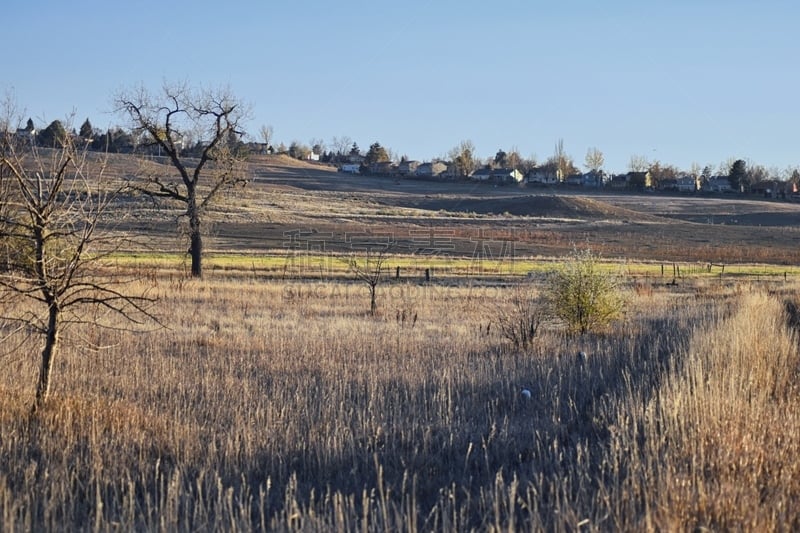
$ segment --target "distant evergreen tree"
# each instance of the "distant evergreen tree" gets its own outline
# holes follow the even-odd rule
[[[62,123],[58,120],[55,120],[38,134],[37,142],[40,146],[49,147],[56,147],[62,144],[66,139],[68,134]]]
[[[365,157],[364,164],[369,165],[373,163],[386,162],[391,160],[385,148],[381,146],[379,142],[374,142],[370,147]]]
[[[94,131],[91,123],[89,119],[87,118],[80,127],[79,131],[79,135],[82,139],[87,140],[91,140],[94,136]]]
[[[33,122],[31,118],[30,117],[27,121],[25,130],[29,132],[36,130]]]
[[[494,165],[501,168],[505,168],[507,166],[507,162],[508,156],[506,152],[501,149],[499,149],[494,158]]]
[[[119,127],[114,130],[109,129],[105,135],[97,135],[93,141],[92,145],[93,149],[100,150],[107,150],[113,153],[130,153],[134,151],[135,145],[133,136],[128,132]]]
[[[732,165],[729,172],[728,179],[730,184],[733,189],[738,191],[747,181],[747,172],[746,163],[744,160],[738,159]]]

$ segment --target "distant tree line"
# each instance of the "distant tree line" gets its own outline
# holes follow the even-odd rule
[[[329,143],[314,137],[307,143],[294,140],[288,146],[281,142],[276,146],[272,145],[274,134],[273,126],[262,126],[260,132],[264,143],[246,143],[240,138],[232,136],[227,142],[233,151],[245,157],[251,152],[284,154],[300,160],[312,160],[335,165],[357,163],[366,171],[373,163],[409,161],[407,154],[400,157],[376,140],[365,153],[354,140],[346,136],[333,137]],[[649,173],[649,184],[656,189],[661,183],[684,176],[696,177],[702,184],[714,178],[727,178],[732,190],[747,190],[755,184],[768,180],[777,180],[800,185],[800,170],[796,167],[784,169],[770,168],[742,159],[731,158],[717,165],[694,165],[687,170],[636,154],[630,157],[627,171],[634,173]],[[556,142],[553,154],[542,162],[537,161],[537,156],[523,157],[517,148],[499,149],[494,156],[484,159],[477,158],[475,146],[470,140],[462,141],[439,160],[451,166],[453,175],[464,177],[481,168],[512,168],[527,174],[535,170],[556,176],[561,180],[581,172],[571,155],[565,150],[563,138]],[[67,131],[61,120],[55,120],[38,131],[30,118],[23,131],[30,134],[30,141],[41,147],[59,146],[67,135],[90,150],[114,153],[136,153],[148,155],[164,155],[162,149],[144,132],[137,132],[118,127],[111,127],[104,131],[93,126],[88,117],[77,130]],[[605,161],[604,153],[594,146],[587,150],[583,167],[588,172],[602,172]],[[188,157],[201,155],[205,146],[204,140],[188,138],[178,139],[180,153]]]
[[[33,120],[29,118],[24,129],[17,133],[27,132],[29,136],[29,141],[40,147],[47,148],[60,147],[67,138],[76,144],[92,151],[126,154],[135,153],[147,155],[166,155],[149,133],[145,131],[137,132],[117,126],[104,131],[93,126],[89,118],[85,119],[78,130],[67,131],[61,120],[54,120],[47,126],[40,130],[36,130]],[[187,137],[177,140],[181,153],[187,157],[200,156],[206,147],[207,140]],[[246,156],[249,147],[238,135],[230,134],[224,143],[234,152]]]

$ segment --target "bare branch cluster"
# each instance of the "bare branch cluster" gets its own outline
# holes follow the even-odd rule
[[[98,229],[102,218],[113,204],[117,191],[105,181],[106,160],[90,160],[86,150],[77,148],[70,137],[63,139],[60,148],[46,149],[19,143],[7,130],[0,141],[0,302],[0,321],[23,325],[31,334],[39,334],[44,337],[41,371],[37,389],[37,406],[45,400],[49,391],[50,373],[63,328],[70,324],[86,322],[103,326],[103,315],[120,315],[130,322],[141,324],[155,318],[148,308],[154,299],[129,294],[126,289],[131,280],[122,279],[105,266],[105,261],[119,246],[120,240]],[[94,313],[87,313],[88,308],[96,309]]]
[[[155,94],[141,88],[116,97],[117,110],[128,118],[141,146],[152,154],[153,149],[164,155],[178,174],[179,180],[155,172],[144,176],[144,182],[136,181],[131,183],[132,188],[153,198],[172,200],[185,205],[185,215],[188,219],[192,262],[192,276],[202,276],[202,252],[201,219],[206,208],[223,190],[246,183],[245,155],[241,149],[242,123],[247,115],[245,108],[228,90],[208,91],[193,91],[186,85],[165,85],[159,93]]]

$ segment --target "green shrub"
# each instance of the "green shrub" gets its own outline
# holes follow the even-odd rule
[[[620,290],[617,278],[612,273],[602,270],[598,257],[589,250],[580,251],[575,250],[564,266],[555,271],[549,280],[545,293],[547,304],[552,315],[564,321],[570,332],[579,333],[602,330],[612,321],[620,316],[624,310],[625,302]]]

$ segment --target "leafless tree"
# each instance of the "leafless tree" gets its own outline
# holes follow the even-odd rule
[[[192,277],[201,277],[203,248],[201,222],[206,208],[223,191],[233,186],[246,184],[244,156],[238,145],[243,134],[241,122],[248,116],[243,104],[226,89],[195,91],[184,85],[164,85],[159,93],[151,93],[143,87],[116,97],[117,110],[129,119],[134,130],[144,136],[144,148],[156,148],[166,156],[179,175],[179,181],[156,175],[145,176],[145,184],[133,184],[134,188],[152,197],[169,200],[185,205],[189,231]],[[199,153],[185,156],[182,152],[182,140],[187,135],[201,141]]]
[[[559,139],[556,143],[552,160],[555,164],[558,178],[561,181],[565,180],[568,175],[572,173],[575,169],[572,158],[565,151],[563,139]]]
[[[4,258],[0,275],[0,322],[19,326],[10,333],[6,330],[0,344],[7,348],[6,340],[17,334],[40,335],[43,343],[33,410],[40,408],[47,399],[51,387],[53,366],[60,346],[62,333],[71,325],[82,323],[111,327],[110,319],[116,314],[139,325],[155,318],[148,309],[153,300],[143,295],[130,295],[132,278],[127,278],[107,264],[108,256],[118,248],[119,238],[100,228],[101,218],[109,214],[119,188],[105,178],[105,159],[93,160],[85,149],[76,148],[70,135],[60,139],[60,146],[46,149],[19,143],[15,135],[5,128],[0,139],[0,245]]]
[[[368,286],[370,294],[370,314],[374,316],[377,311],[377,287],[385,278],[384,266],[392,244],[383,244],[385,245],[369,246],[365,247],[362,254],[352,254],[348,259],[348,266],[350,270],[355,276],[356,279],[364,283]]]
[[[326,146],[324,140],[320,138],[311,138],[309,141],[309,145],[313,154],[322,155],[326,150]]]
[[[598,172],[602,168],[604,164],[604,155],[602,151],[595,147],[592,147],[587,150],[587,153],[585,159],[585,167],[589,170],[594,172]]]
[[[509,168],[516,169],[521,169],[523,160],[518,148],[514,145],[507,154],[506,163]]]
[[[331,140],[331,147],[337,156],[344,156],[348,154],[350,149],[353,144],[353,140],[347,136],[334,136]]]
[[[262,125],[260,129],[260,134],[263,141],[268,149],[271,144],[274,134],[274,130],[273,126],[269,125]]]
[[[474,143],[470,140],[462,140],[459,144],[448,152],[448,157],[455,166],[458,175],[464,177],[468,176],[478,167],[478,161],[476,155],[476,151]]]
[[[634,172],[644,172],[650,169],[650,163],[647,157],[642,155],[631,155],[628,166],[629,171]]]

